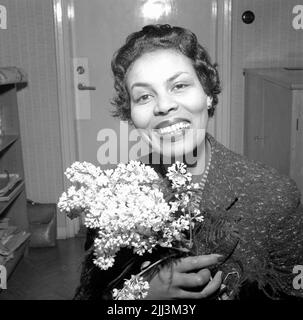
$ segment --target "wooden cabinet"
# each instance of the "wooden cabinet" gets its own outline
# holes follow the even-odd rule
[[[244,140],[244,153],[248,158],[260,161],[274,167],[282,173],[291,176],[296,182],[302,193],[303,191],[303,70],[296,69],[274,68],[266,68],[264,69],[244,69],[245,81],[245,107]]]
[[[15,232],[28,230],[28,223],[26,207],[26,196],[24,178],[24,169],[23,165],[18,111],[17,96],[17,88],[25,86],[26,78],[22,71],[12,66],[7,68],[0,68],[0,177],[7,177],[7,172],[11,175],[15,175],[20,177],[20,181],[13,186],[5,195],[1,194],[0,199],[0,221],[2,221],[2,236],[3,234],[3,221],[9,220],[9,225],[14,226],[18,228]],[[6,266],[8,276],[10,275],[17,263],[23,255],[28,241],[24,241],[30,235],[24,232],[25,236],[21,245],[19,245],[10,257],[2,256],[2,263]],[[10,242],[11,246],[17,246],[16,242]]]

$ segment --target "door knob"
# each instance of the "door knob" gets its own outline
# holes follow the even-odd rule
[[[77,70],[78,74],[81,74],[79,75],[84,74],[85,70],[83,66],[78,66],[76,70]]]
[[[96,87],[92,86],[86,86],[82,83],[79,83],[78,85],[78,89],[81,90],[96,90]]]

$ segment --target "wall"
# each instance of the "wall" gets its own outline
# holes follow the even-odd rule
[[[291,9],[301,1],[293,0],[233,0],[232,5],[232,69],[231,114],[231,148],[237,152],[242,153],[243,149],[244,98],[244,85],[243,68],[249,67],[272,67],[299,66],[303,67],[303,30],[297,30],[293,29],[292,24],[293,16]],[[252,10],[255,14],[255,21],[251,24],[244,24],[241,19],[242,13],[247,10]]]
[[[57,202],[58,197],[62,190],[62,173],[58,111],[57,83],[53,15],[52,0],[0,0],[1,5],[6,6],[8,14],[8,30],[0,30],[0,66],[14,65],[22,68],[27,72],[29,81],[28,86],[19,92],[19,110],[26,184],[27,197],[35,201],[48,202]]]

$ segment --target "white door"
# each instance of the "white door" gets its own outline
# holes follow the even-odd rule
[[[123,44],[127,35],[142,28],[145,24],[158,23],[168,23],[188,28],[196,33],[199,40],[208,50],[214,60],[216,56],[216,22],[217,16],[216,7],[217,1],[211,0],[93,0],[86,1],[81,0],[74,0],[71,7],[73,24],[74,64],[75,93],[77,109],[77,127],[79,160],[91,162],[105,168],[111,167],[115,164],[104,164],[102,154],[106,143],[110,143],[112,148],[115,138],[109,140],[107,134],[113,133],[117,138],[117,150],[112,152],[117,154],[117,162],[128,160],[124,157],[120,159],[120,149],[131,147],[119,144],[120,134],[124,138],[127,134],[127,128],[123,127],[123,132],[120,132],[120,121],[111,116],[112,107],[110,103],[113,92],[113,80],[110,68],[110,64],[113,53]],[[79,82],[86,86],[95,87],[95,90],[78,90]],[[211,122],[209,131],[213,133],[215,127]]]

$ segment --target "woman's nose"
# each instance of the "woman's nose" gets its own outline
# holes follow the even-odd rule
[[[176,101],[169,96],[169,94],[165,94],[165,95],[158,96],[156,104],[154,110],[155,115],[160,115],[169,113],[169,112],[177,109],[178,107],[178,105]]]

